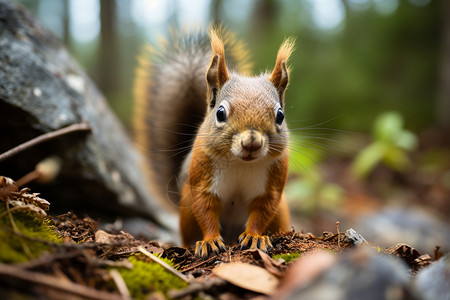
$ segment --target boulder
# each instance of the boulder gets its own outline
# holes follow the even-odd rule
[[[159,227],[171,227],[171,216],[149,195],[142,159],[122,126],[95,85],[74,60],[57,37],[41,25],[17,3],[7,0],[0,0],[0,153],[42,134],[81,122],[87,122],[92,129],[91,133],[75,133],[36,146],[4,161],[0,162],[0,175],[17,179],[34,169],[35,164],[49,156],[55,155],[61,158],[63,163],[60,175],[52,184],[37,186],[34,182],[30,187],[51,203],[51,212],[65,212],[71,210],[84,212],[94,217],[109,218],[139,216],[150,220]]]

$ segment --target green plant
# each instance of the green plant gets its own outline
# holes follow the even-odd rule
[[[289,169],[291,177],[287,184],[285,191],[287,198],[290,203],[293,210],[298,207],[300,212],[304,215],[310,215],[316,213],[320,210],[335,211],[342,201],[344,197],[344,191],[342,187],[334,183],[326,181],[323,177],[319,167],[319,163],[324,156],[325,147],[314,141],[309,140],[300,136],[292,135],[291,138],[293,144],[291,148],[289,161],[290,161]]]
[[[144,298],[149,293],[153,291],[159,291],[167,295],[167,292],[171,289],[180,289],[185,287],[188,285],[179,278],[168,272],[159,264],[142,260],[143,256],[132,256],[128,259],[133,265],[133,269],[118,269],[125,282],[129,290],[132,297],[140,299]],[[171,260],[162,258],[163,261],[172,266],[173,264]]]
[[[408,153],[415,149],[417,145],[417,138],[415,134],[405,129],[402,115],[397,112],[385,112],[377,117],[374,124],[373,133],[373,141],[368,146],[358,153],[352,165],[352,172],[359,178],[363,178],[369,174],[377,165],[381,163],[394,170],[401,172],[405,171],[411,164]]]
[[[40,219],[25,211],[15,211],[10,214],[17,229],[17,233],[11,224],[11,220],[6,212],[6,209],[2,202],[0,202],[0,233],[0,262],[9,263],[14,263],[23,262],[33,258],[36,258],[43,252],[52,250],[49,243],[60,243],[61,239],[51,223],[50,219]]]
[[[287,264],[291,263],[292,261],[296,259],[300,256],[300,252],[294,252],[292,253],[280,254],[276,254],[272,256],[272,259],[276,260],[280,258],[284,260],[286,263]]]

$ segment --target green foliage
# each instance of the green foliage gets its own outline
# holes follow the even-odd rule
[[[276,260],[280,258],[284,260],[286,263],[287,264],[291,263],[292,261],[296,259],[300,256],[300,252],[292,252],[294,253],[281,254],[277,254],[272,256],[272,259]]]
[[[315,168],[317,164],[324,156],[315,148],[313,143],[309,142],[307,138],[303,138],[300,136],[291,134],[290,139],[290,146],[291,150],[289,154],[289,173],[299,174],[303,176],[317,176]]]
[[[159,264],[152,262],[148,262],[138,259],[142,256],[132,256],[128,259],[133,265],[133,269],[118,269],[125,282],[129,290],[132,297],[141,299],[145,297],[145,295],[153,291],[159,291],[167,295],[167,292],[171,289],[180,289],[186,287],[187,285],[184,281],[168,272]],[[171,260],[162,258],[163,261],[172,266],[174,265]]]
[[[298,206],[302,215],[310,215],[315,213],[318,211],[335,211],[340,205],[344,198],[345,192],[342,187],[336,184],[324,181],[321,177],[317,179],[309,177],[304,177],[289,181],[285,189],[286,195],[294,211]]]
[[[57,243],[61,242],[59,235],[51,224],[49,219],[42,220],[22,211],[18,211],[12,212],[12,216],[19,232],[19,234],[15,233],[12,226],[3,201],[0,206],[0,262],[7,263],[14,263],[23,262],[33,258],[37,258],[42,252],[51,250],[50,244],[40,241],[44,241]]]
[[[313,144],[309,145],[307,140],[306,140],[295,146],[290,153],[290,162],[289,169],[294,178],[288,181],[285,191],[286,195],[294,210],[296,206],[301,207],[301,213],[305,215],[309,215],[319,210],[327,210],[334,211],[342,202],[344,195],[344,190],[338,185],[324,180],[320,172],[318,164],[323,156],[320,152],[315,149]],[[299,137],[292,137],[293,140],[299,141]]]
[[[383,163],[390,168],[397,171],[403,172],[410,166],[411,162],[407,154],[417,147],[417,138],[415,134],[403,128],[403,119],[402,115],[396,112],[386,112],[378,116],[374,124],[373,135],[373,142],[361,151],[356,157],[352,166],[352,171],[357,177],[362,178],[368,175],[379,163]]]

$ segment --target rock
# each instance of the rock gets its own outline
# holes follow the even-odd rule
[[[362,217],[358,225],[355,226],[358,232],[375,245],[382,247],[388,247],[394,245],[400,241],[410,245],[422,253],[432,253],[436,246],[440,246],[441,251],[444,253],[450,251],[450,229],[448,225],[422,210],[411,208],[401,208],[403,207],[394,208],[390,207],[375,214]]]
[[[64,212],[74,210],[85,212],[94,217],[111,218],[118,216],[140,216],[151,220],[156,224],[170,226],[172,218],[148,193],[145,173],[140,170],[143,165],[142,160],[122,126],[108,106],[104,98],[93,83],[70,56],[56,36],[43,27],[18,4],[7,0],[0,0],[0,137],[0,153],[39,135],[77,123],[88,122],[92,129],[92,134],[74,134],[49,142],[44,143],[0,163],[0,175],[8,176],[16,180],[32,170],[39,161],[51,155],[58,155],[63,161],[61,173],[53,184],[46,186],[33,186],[33,190],[41,192],[51,203],[51,210]]]
[[[280,299],[339,300],[357,300],[361,299],[370,300],[405,300],[418,299],[412,294],[414,293],[410,285],[410,280],[407,267],[401,260],[393,256],[387,255],[381,255],[366,247],[362,247],[341,256],[337,262],[326,269],[305,285],[300,285],[287,296]],[[294,276],[295,274],[288,273]]]
[[[437,299],[444,300],[450,300],[450,254],[447,254],[431,265],[423,269],[417,274],[415,282],[415,287],[425,300],[433,300]]]

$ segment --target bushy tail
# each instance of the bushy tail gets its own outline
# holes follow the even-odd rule
[[[179,188],[177,180],[184,159],[190,152],[197,130],[205,115],[207,107],[206,94],[207,90],[206,81],[206,71],[211,61],[211,51],[210,42],[207,34],[201,31],[193,32],[185,31],[181,32],[172,32],[168,40],[161,40],[156,48],[146,45],[139,56],[134,87],[134,123],[135,141],[139,150],[145,155],[148,165],[146,169],[150,179],[150,189],[154,196],[166,203],[179,204]],[[250,72],[251,65],[248,61],[248,52],[241,42],[237,41],[233,34],[220,28],[211,29],[224,40],[227,56],[227,60],[232,62],[235,70],[245,74]]]

